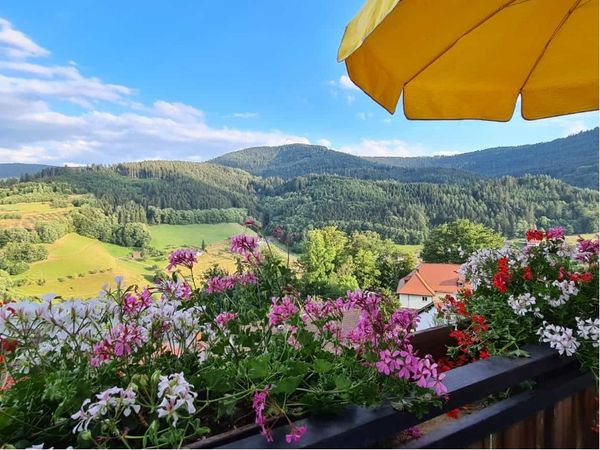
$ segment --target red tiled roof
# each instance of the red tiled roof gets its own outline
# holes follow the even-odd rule
[[[421,263],[416,269],[400,281],[398,286],[397,293],[409,295],[432,296],[438,293],[456,293],[458,290],[459,275],[457,270],[461,267],[457,264],[443,264]]]

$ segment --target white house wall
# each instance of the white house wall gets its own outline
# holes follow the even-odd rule
[[[420,309],[432,303],[434,298],[431,296],[425,297],[425,301],[422,296],[410,295],[404,294],[400,294],[399,299],[402,307],[414,309]]]

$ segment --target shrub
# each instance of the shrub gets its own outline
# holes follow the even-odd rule
[[[10,262],[6,267],[6,271],[11,275],[17,275],[25,272],[29,269],[29,265],[25,262]]]

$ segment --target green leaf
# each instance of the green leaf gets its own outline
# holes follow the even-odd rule
[[[337,390],[343,390],[341,391],[348,389],[352,384],[352,382],[347,376],[343,375],[336,375],[338,376],[334,377],[334,382]]]
[[[13,426],[13,421],[12,417],[19,416],[18,411],[14,408],[10,407],[12,408],[7,408],[3,410],[5,411],[0,410],[0,430]]]
[[[287,367],[286,374],[291,376],[295,376],[304,375],[308,372],[310,366],[306,362],[302,361],[291,361],[286,363]]]
[[[236,398],[230,395],[226,395],[223,400],[219,401],[217,405],[217,414],[219,418],[224,417],[229,417],[233,415],[235,408],[236,402],[237,402]]]
[[[260,379],[264,378],[268,376],[270,372],[269,370],[268,361],[264,356],[260,358],[249,359],[246,361],[248,368],[248,375],[253,379]]]
[[[320,359],[316,359],[314,363],[314,368],[317,373],[326,373],[332,370],[334,365],[330,362],[326,360]]]
[[[276,385],[270,392],[274,394],[279,394],[279,393],[288,395],[293,393],[297,388],[301,382],[304,376],[300,376],[290,377],[285,378],[279,381]]]

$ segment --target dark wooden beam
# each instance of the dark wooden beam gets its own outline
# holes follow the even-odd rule
[[[563,399],[594,385],[594,380],[592,375],[588,373],[582,373],[576,369],[534,389],[495,403],[471,414],[464,416],[457,420],[448,423],[440,429],[434,430],[420,438],[409,442],[396,448],[465,448],[471,444],[521,421],[529,418],[538,412],[546,409]]]
[[[372,409],[354,406],[348,408],[334,418],[309,418],[295,422],[299,426],[307,426],[307,431],[300,443],[290,444],[285,443],[285,435],[288,431],[288,426],[278,427],[273,430],[274,443],[267,443],[261,435],[255,435],[224,444],[217,448],[347,448],[368,447],[390,437],[403,430],[455,408],[478,400],[488,395],[500,392],[523,381],[548,373],[572,363],[574,359],[559,356],[557,352],[547,347],[537,346],[525,346],[524,350],[529,352],[530,358],[491,357],[447,372],[445,383],[448,388],[449,401],[445,403],[444,407],[431,412],[424,417],[418,418],[411,414],[394,410],[391,406],[385,405]]]

